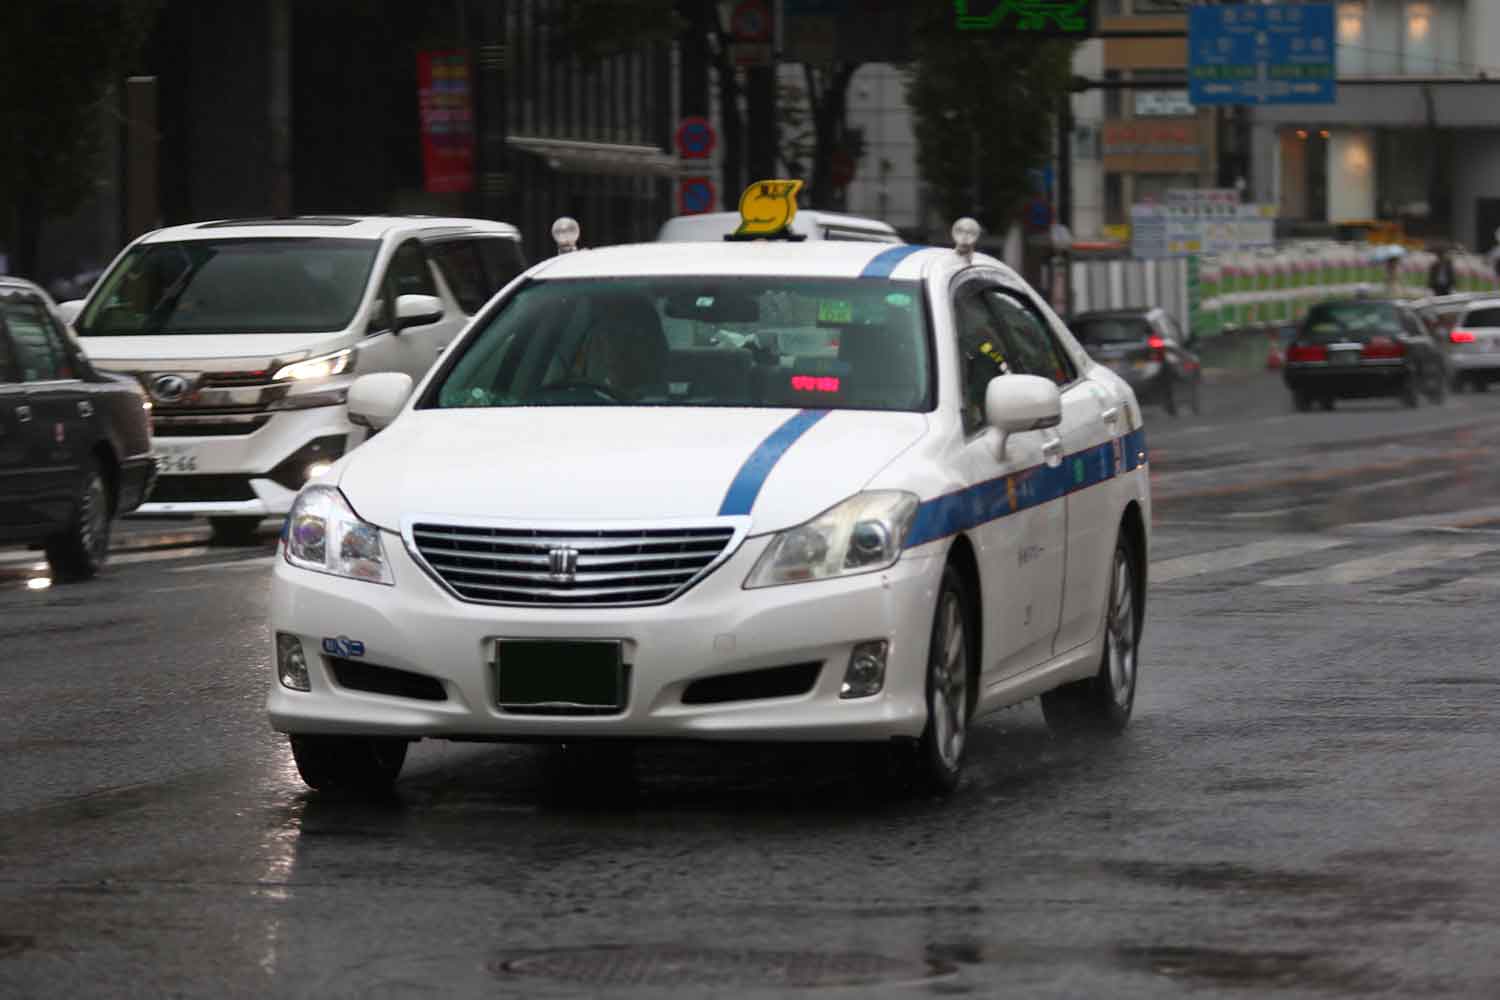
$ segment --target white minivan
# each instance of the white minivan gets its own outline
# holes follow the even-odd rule
[[[806,239],[819,240],[838,240],[898,244],[905,242],[897,230],[888,223],[867,217],[815,210],[796,211],[790,225],[791,232]],[[719,212],[677,216],[666,221],[658,232],[657,242],[717,241],[735,232],[742,220],[739,212]]]
[[[287,513],[299,489],[363,439],[368,431],[349,422],[345,403],[349,385],[357,374],[401,371],[418,381],[473,314],[525,267],[518,229],[488,220],[417,217],[296,217],[205,222],[157,230],[136,240],[117,257],[86,299],[63,304],[60,310],[74,325],[89,356],[100,369],[137,377],[151,398],[161,476],[142,514],[206,514],[218,544],[249,543],[263,518]]]

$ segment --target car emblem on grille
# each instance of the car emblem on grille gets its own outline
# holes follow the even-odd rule
[[[149,391],[152,397],[161,403],[171,403],[179,401],[187,395],[191,387],[191,383],[186,377],[176,374],[162,374],[154,377],[149,384]]]
[[[571,583],[575,580],[579,553],[577,549],[566,547],[556,547],[549,550],[548,554],[550,579],[554,582]]]

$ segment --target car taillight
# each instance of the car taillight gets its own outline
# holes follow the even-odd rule
[[[1405,355],[1405,346],[1396,340],[1383,336],[1377,336],[1368,341],[1361,352],[1363,357],[1370,358],[1398,358]]]
[[[1150,335],[1147,340],[1147,346],[1150,350],[1152,360],[1159,361],[1164,360],[1164,356],[1166,343],[1164,339],[1157,335]]]
[[[1455,344],[1472,343],[1476,342],[1476,337],[1474,333],[1470,331],[1459,329],[1453,329],[1449,335],[1450,342]]]
[[[1304,362],[1327,361],[1327,348],[1320,345],[1306,345],[1294,344],[1287,350],[1286,357],[1287,362]]]

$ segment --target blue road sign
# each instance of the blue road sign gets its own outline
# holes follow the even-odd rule
[[[681,180],[679,184],[679,214],[685,215],[706,213],[713,210],[717,198],[715,186],[708,177],[688,177]]]
[[[1330,104],[1336,102],[1336,52],[1333,5],[1328,3],[1303,4],[1195,6],[1190,9],[1189,36],[1189,97],[1194,105],[1253,104]]]

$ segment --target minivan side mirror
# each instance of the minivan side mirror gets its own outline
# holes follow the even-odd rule
[[[359,376],[350,386],[347,399],[349,422],[375,430],[380,430],[392,423],[403,409],[413,390],[413,381],[410,375],[400,372],[381,372]]]
[[[395,328],[397,332],[403,329],[428,325],[443,319],[444,311],[442,300],[436,296],[417,294],[401,294],[396,301],[396,315]]]
[[[1056,426],[1061,423],[1061,397],[1057,386],[1052,380],[1035,375],[1009,374],[994,377],[987,385],[985,400],[985,417],[988,425],[1000,435],[995,449],[997,458],[1004,459],[1006,441],[1010,434]]]
[[[57,312],[59,316],[66,325],[72,326],[82,311],[86,300],[77,299],[63,302],[57,306]]]

